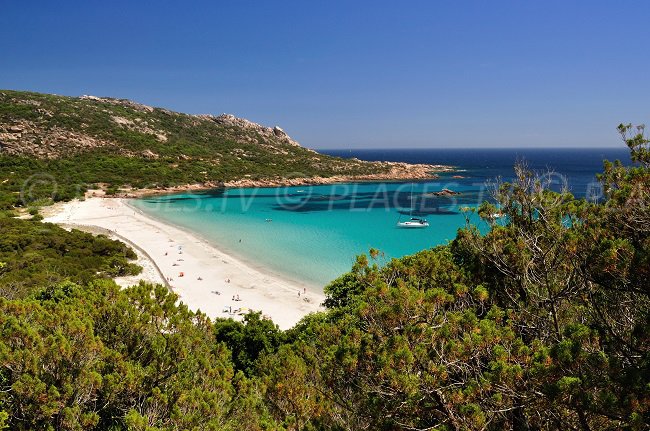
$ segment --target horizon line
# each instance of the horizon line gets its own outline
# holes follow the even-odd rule
[[[569,147],[559,146],[541,146],[519,147],[500,146],[472,147],[408,147],[400,148],[392,147],[383,148],[379,147],[351,148],[339,148],[309,147],[312,149],[318,151],[356,151],[360,150],[383,151],[419,150],[497,150],[527,150],[542,149],[565,150],[588,149],[625,149],[630,150],[626,146],[622,146],[597,146],[593,147],[583,146],[573,146]]]

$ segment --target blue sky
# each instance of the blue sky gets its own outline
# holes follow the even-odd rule
[[[86,94],[127,98],[188,113],[231,113],[268,125],[279,125],[304,145],[313,148],[355,148],[601,146],[620,145],[615,127],[619,122],[650,123],[650,2],[640,1],[392,1],[140,1],[49,1],[3,0],[0,9],[0,88],[28,90],[76,96]]]

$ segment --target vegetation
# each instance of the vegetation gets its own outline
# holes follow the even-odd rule
[[[260,312],[252,312],[245,316],[243,323],[228,319],[220,319],[215,322],[214,327],[215,338],[217,342],[223,343],[231,353],[234,369],[243,372],[248,376],[255,375],[256,362],[261,356],[276,352],[284,340],[284,335],[272,321],[262,318]]]
[[[143,269],[129,261],[136,258],[134,251],[119,241],[111,240],[102,235],[97,236],[74,229],[69,231],[50,223],[41,223],[35,220],[22,220],[0,215],[0,296],[7,298],[23,298],[29,296],[36,289],[57,284],[65,280],[81,283],[87,283],[100,277],[112,277],[138,274]]]
[[[546,190],[533,173],[519,165],[515,181],[500,186],[494,196],[506,222],[494,222],[495,206],[486,203],[477,211],[493,228],[484,235],[468,223],[451,243],[378,266],[376,249],[358,259],[352,270],[326,288],[328,311],[305,317],[294,329],[281,333],[273,323],[251,313],[243,324],[220,319],[215,322],[187,310],[164,287],[142,284],[120,291],[110,279],[44,285],[25,298],[0,300],[0,425],[15,429],[175,430],[180,429],[318,430],[500,430],[505,429],[638,430],[650,428],[650,171],[649,142],[640,130],[624,124],[620,129],[632,152],[635,167],[607,162],[600,178],[607,198],[595,204]]]
[[[176,113],[164,109],[147,107],[127,100],[76,98],[36,93],[0,90],[0,209],[26,205],[38,199],[65,200],[80,196],[91,185],[100,183],[114,191],[119,187],[152,188],[209,182],[213,184],[244,178],[256,179],[369,174],[388,170],[387,165],[330,157],[292,144],[286,135],[262,134],[257,128],[218,123],[214,118]],[[20,131],[13,135],[9,129],[13,127]],[[3,126],[7,131],[2,139]]]
[[[0,380],[3,389],[1,405],[9,414],[8,425],[15,430],[48,429],[192,429],[201,424],[201,429],[235,429],[239,403],[246,401],[235,396],[235,382],[227,350],[214,342],[209,321],[175,304],[177,298],[161,286],[154,288],[143,284],[122,291],[111,281],[96,281],[84,287],[69,283],[45,290],[32,299],[12,301],[0,299],[1,362]],[[245,387],[237,395],[244,396]]]

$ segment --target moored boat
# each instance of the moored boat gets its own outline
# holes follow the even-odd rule
[[[403,222],[399,222],[398,221],[397,226],[403,228],[425,228],[429,226],[429,222],[425,219],[417,218],[411,218],[410,220]]]

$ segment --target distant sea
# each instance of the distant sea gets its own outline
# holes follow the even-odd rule
[[[354,157],[364,160],[379,160],[450,165],[457,167],[457,171],[443,174],[436,180],[412,182],[360,183],[272,188],[243,188],[178,194],[139,199],[133,204],[152,216],[190,230],[228,252],[253,265],[318,288],[350,269],[356,255],[377,247],[384,254],[383,261],[449,242],[466,222],[461,207],[476,206],[489,197],[489,183],[501,179],[505,181],[512,179],[514,162],[525,161],[551,188],[558,189],[565,184],[575,196],[599,199],[601,191],[594,175],[601,171],[604,158],[630,163],[628,150],[624,148],[599,148],[595,149],[484,149],[370,150],[323,150],[319,152],[341,157]],[[408,230],[396,228],[397,221],[408,219],[411,215],[428,218],[430,228]],[[460,192],[458,197],[432,197],[428,194],[444,188]],[[471,222],[481,224],[474,217]]]

